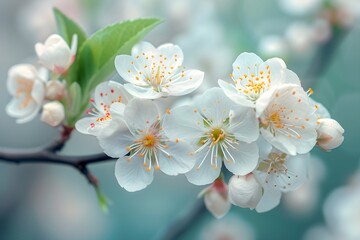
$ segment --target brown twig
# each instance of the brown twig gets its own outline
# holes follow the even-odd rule
[[[77,156],[61,155],[56,152],[60,151],[63,148],[65,144],[70,137],[73,128],[71,128],[64,126],[61,130],[60,138],[56,140],[51,144],[47,146],[29,149],[24,149],[0,148],[0,161],[5,162],[16,164],[30,164],[37,163],[56,164],[60,164],[69,166],[73,167],[79,171],[88,181],[93,187],[98,188],[99,184],[97,178],[89,171],[88,166],[90,164],[113,160],[115,160],[102,153],[85,156]]]

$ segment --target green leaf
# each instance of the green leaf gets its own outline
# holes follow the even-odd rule
[[[70,47],[72,39],[72,38],[74,34],[77,34],[78,38],[78,50],[86,40],[86,35],[80,26],[79,26],[73,21],[65,15],[59,10],[59,9],[55,8],[53,10],[58,30],[59,33],[64,39],[68,44]]]
[[[96,192],[99,204],[101,209],[104,213],[108,213],[108,205],[112,203],[106,198],[106,196],[100,191],[99,187],[95,187]]]
[[[115,57],[120,54],[129,54],[133,45],[139,41],[151,30],[162,21],[158,19],[139,19],[131,21],[126,21],[109,26],[95,33],[85,42],[80,50],[79,58],[80,62],[80,71],[81,75],[80,84],[83,89],[85,94],[89,94],[98,84],[108,79],[115,70],[114,61]]]
[[[66,102],[66,106],[67,114],[66,113],[67,122],[68,126],[74,126],[74,125],[77,120],[77,116],[80,110],[81,110],[82,102],[82,96],[81,89],[80,85],[76,82],[75,82],[70,85],[69,90],[70,99]]]

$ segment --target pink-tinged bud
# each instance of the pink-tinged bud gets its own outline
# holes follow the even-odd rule
[[[60,100],[64,97],[65,91],[65,82],[64,82],[57,80],[51,80],[46,83],[46,88],[45,95],[46,99],[51,100]]]
[[[319,119],[318,122],[319,122],[317,130],[318,135],[317,140],[317,145],[323,149],[327,151],[329,151],[341,145],[344,139],[344,130],[341,126],[336,120],[328,118],[323,118],[325,119]]]
[[[65,117],[64,107],[63,106],[60,102],[56,101],[55,101],[47,103],[43,107],[43,111],[41,117],[41,121],[42,121],[53,127],[55,127],[61,124],[63,121]]]
[[[231,206],[231,204],[228,199],[228,189],[226,185],[221,178],[214,181],[214,182],[211,186],[203,190],[203,191],[199,194],[204,196],[204,201],[205,205],[209,212],[211,212],[213,216],[217,218],[221,218],[226,215],[229,210]]]
[[[35,46],[35,49],[40,61],[40,63],[53,72],[60,75],[66,73],[69,68],[74,61],[77,48],[77,35],[74,35],[72,40],[71,49],[63,38],[59,35],[53,34],[46,40],[44,44],[38,42]]]
[[[254,174],[251,173],[245,176],[238,176],[234,175],[229,182],[229,198],[231,203],[240,207],[254,209],[259,202],[262,196],[262,187],[255,178]]]

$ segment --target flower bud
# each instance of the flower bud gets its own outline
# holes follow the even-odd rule
[[[46,90],[45,95],[46,99],[51,100],[60,100],[64,97],[65,89],[65,83],[58,80],[51,80],[46,83]]]
[[[251,173],[245,176],[235,176],[237,175],[232,176],[229,182],[229,198],[231,203],[240,207],[245,208],[250,208],[252,209],[256,207],[260,200],[262,196],[262,187],[255,178],[254,174]]]
[[[320,119],[318,120],[319,124],[317,130],[317,145],[321,147],[323,149],[327,151],[329,151],[341,145],[344,139],[343,132],[344,134],[344,130],[341,126],[336,120],[328,118],[323,118],[325,119]]]
[[[204,196],[204,201],[205,205],[209,212],[211,212],[213,216],[217,218],[221,218],[226,215],[229,210],[231,206],[231,205],[228,199],[228,190],[226,185],[223,181],[222,179],[217,179],[211,186],[203,190],[203,191],[199,194]]]
[[[64,109],[63,105],[59,102],[58,101],[54,101],[48,103],[43,106],[43,111],[41,117],[41,121],[42,121],[53,127],[60,125],[60,123],[64,120],[65,116]]]
[[[35,49],[38,56],[41,64],[42,64],[47,68],[57,74],[64,74],[68,69],[73,62],[74,61],[77,48],[77,35],[74,35],[72,40],[71,49],[62,37],[58,35],[53,34],[46,40],[44,44],[38,42],[35,46]]]

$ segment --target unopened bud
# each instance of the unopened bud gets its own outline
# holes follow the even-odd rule
[[[336,120],[328,118],[323,118],[325,119],[320,119],[318,120],[319,124],[317,130],[318,137],[317,138],[317,145],[321,147],[323,149],[327,151],[329,151],[341,145],[344,139],[344,130],[341,126]]]
[[[259,202],[262,196],[262,187],[255,178],[254,174],[251,173],[245,176],[238,176],[234,175],[229,182],[229,198],[231,203],[240,207],[254,209]]]
[[[58,80],[51,80],[46,83],[46,91],[45,93],[46,99],[51,100],[60,100],[64,97],[65,89],[65,83]]]
[[[209,212],[211,212],[213,216],[217,218],[221,218],[226,215],[229,210],[231,206],[231,204],[228,199],[228,190],[226,184],[224,183],[222,179],[217,179],[211,186],[207,188],[201,193],[200,194],[204,196],[204,201],[205,205]]]
[[[61,124],[65,117],[64,109],[63,105],[59,102],[58,101],[54,101],[48,103],[43,106],[43,111],[41,117],[41,121],[42,121],[53,127],[55,127]]]

